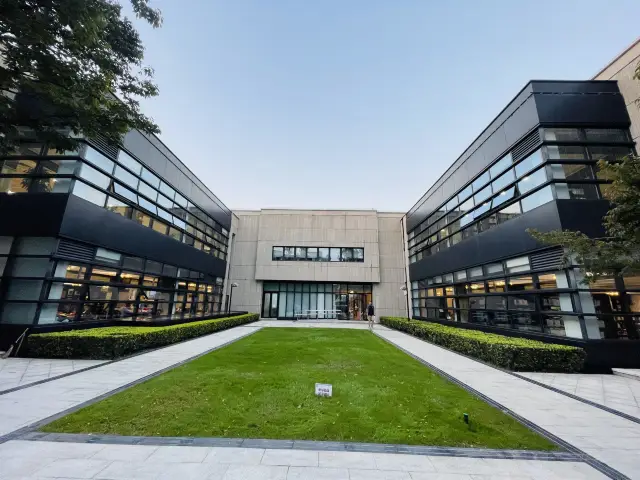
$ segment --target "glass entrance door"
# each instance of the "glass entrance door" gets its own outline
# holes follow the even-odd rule
[[[264,292],[263,298],[262,311],[262,318],[278,318],[278,310],[279,292]]]

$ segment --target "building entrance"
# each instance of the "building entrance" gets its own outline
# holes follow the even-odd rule
[[[261,312],[263,318],[298,319],[302,318],[321,319],[366,320],[366,308],[372,297],[372,284],[352,284],[275,282],[264,282]]]

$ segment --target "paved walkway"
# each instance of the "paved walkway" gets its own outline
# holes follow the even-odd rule
[[[631,478],[640,478],[640,429],[638,424],[522,379],[397,331],[379,331],[380,336],[413,355],[425,361],[531,422],[539,426],[573,446]]]
[[[74,372],[105,363],[105,360],[78,360],[13,358],[0,359],[0,394],[4,391],[51,379]]]
[[[176,478],[183,479],[344,479],[463,480],[497,478],[550,479],[607,478],[586,463],[565,461],[479,458],[358,452],[217,447],[125,445],[11,440],[0,444],[0,480],[57,478],[140,479]],[[526,381],[401,333],[376,325],[375,333],[426,361],[585,452],[630,477],[640,478],[640,430],[636,424]],[[269,326],[348,328],[367,328],[366,324],[351,322],[302,321],[296,322],[262,321],[185,342],[34,386],[0,395],[0,442],[2,436],[115,392],[130,385]]]
[[[637,418],[640,420],[640,379],[634,379],[617,375],[579,374],[535,373],[528,373],[518,372],[518,374],[566,392]]]
[[[281,327],[304,328],[328,328],[349,329],[368,330],[368,322],[362,321],[332,320],[301,320],[297,321],[281,320],[274,320],[264,319],[252,324],[259,327]],[[375,324],[375,330],[390,331],[388,328],[379,324]]]
[[[82,404],[158,372],[171,367],[256,331],[260,328],[249,325],[238,327],[181,343],[104,365],[100,367],[9,393],[0,396],[0,438],[16,430]]]
[[[510,479],[531,480],[602,479],[607,478],[584,463],[577,462],[472,458],[379,453],[220,447],[119,445],[33,441],[10,441],[0,445],[0,478],[20,480],[53,478],[103,479],[232,480],[469,480]]]

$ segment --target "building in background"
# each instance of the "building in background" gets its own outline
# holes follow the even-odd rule
[[[546,231],[562,229],[577,230],[592,236],[603,235],[602,218],[608,208],[608,202],[601,197],[601,182],[595,162],[602,158],[614,160],[633,153],[634,144],[629,131],[630,122],[625,101],[615,81],[533,81],[528,83],[406,215],[413,317],[459,326],[555,341],[572,339],[605,345],[602,340],[638,339],[640,323],[640,277],[602,279],[590,288],[582,282],[585,273],[576,267],[562,265],[562,249],[539,244],[527,233],[527,229]],[[637,347],[637,342],[617,342],[608,360],[619,365],[633,359],[624,343]]]
[[[5,343],[28,326],[40,330],[71,325],[98,325],[113,321],[180,320],[215,316],[221,312],[231,214],[230,210],[158,139],[134,131],[127,134],[120,149],[99,140],[87,142],[76,152],[58,152],[28,136],[17,150],[0,161],[0,274],[0,335]]]
[[[620,92],[623,97],[630,117],[631,123],[630,131],[632,138],[636,144],[636,149],[638,149],[638,142],[640,138],[640,107],[637,103],[640,98],[640,80],[633,78],[637,66],[640,61],[640,39],[638,39],[597,74],[595,75],[594,80],[613,80],[617,81]]]
[[[401,226],[402,213],[386,213],[373,211],[260,210],[256,211],[234,211],[233,230],[235,234],[230,253],[230,281],[239,285],[232,297],[232,309],[260,313],[263,318],[293,319],[298,318],[333,318],[363,321],[366,306],[372,300],[376,308],[376,315],[407,315],[407,300],[402,289],[405,284],[406,260],[403,251],[403,230]]]

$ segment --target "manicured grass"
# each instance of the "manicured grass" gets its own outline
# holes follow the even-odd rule
[[[47,425],[42,430],[49,432],[166,436],[197,436],[350,441],[451,446],[550,450],[556,448],[553,444],[457,386],[446,381],[417,361],[367,331],[332,329],[267,328],[230,345]],[[333,398],[321,398],[314,395],[315,382],[333,383]],[[470,414],[470,426],[463,423],[463,413]]]

